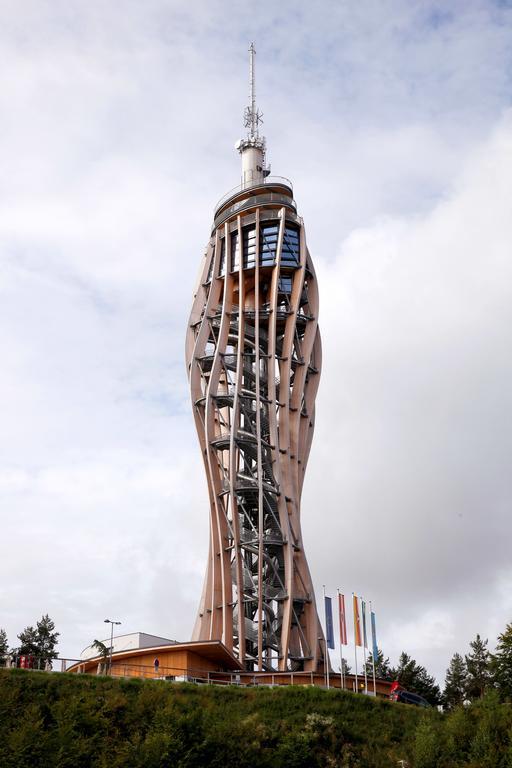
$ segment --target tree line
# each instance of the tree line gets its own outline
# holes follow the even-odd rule
[[[512,623],[498,636],[495,653],[491,653],[488,648],[488,639],[483,639],[479,633],[469,645],[469,652],[463,655],[457,652],[453,655],[446,672],[443,691],[426,669],[403,651],[397,665],[393,667],[379,648],[375,666],[376,676],[382,679],[399,682],[402,687],[418,694],[434,706],[441,704],[447,709],[453,709],[459,705],[481,699],[491,690],[495,690],[502,701],[512,701]],[[366,667],[367,676],[370,680],[373,673],[373,658],[371,652]]]
[[[18,645],[9,649],[8,637],[6,631],[0,628],[0,665],[4,666],[8,658],[17,659],[23,656],[34,657],[42,666],[57,658],[58,654],[56,650],[60,633],[55,630],[55,624],[48,614],[44,614],[35,626],[28,626],[17,635]]]

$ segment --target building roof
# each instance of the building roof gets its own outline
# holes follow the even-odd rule
[[[188,651],[218,664],[220,669],[237,671],[242,669],[241,663],[221,641],[215,640],[197,641],[179,643],[174,641],[168,641],[162,644],[152,645],[136,648],[127,648],[113,651],[112,657],[113,661],[121,661],[144,655],[149,652],[156,655],[160,653],[173,653],[183,651]],[[100,655],[96,652],[94,657],[90,656],[81,658],[86,662],[91,662],[99,659]],[[80,665],[77,663],[67,671],[72,671]]]
[[[175,640],[140,632],[136,632],[113,636],[113,653],[124,651],[153,647],[154,646],[167,646],[177,644]],[[84,649],[79,657],[83,660],[93,659],[98,656],[98,650],[91,644]],[[110,649],[111,638],[109,637],[100,641]]]

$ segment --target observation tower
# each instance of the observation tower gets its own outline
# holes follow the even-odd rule
[[[194,416],[206,472],[210,505],[210,537],[206,576],[192,640],[221,640],[250,671],[316,671],[324,667],[325,645],[301,534],[301,493],[314,430],[315,404],[321,369],[321,344],[318,323],[318,291],[313,264],[307,247],[303,219],[298,215],[290,180],[271,176],[266,164],[266,139],[258,132],[263,118],[255,104],[254,44],[249,48],[250,76],[249,104],[243,115],[247,134],[236,145],[242,164],[241,183],[218,202],[187,329],[186,354]]]

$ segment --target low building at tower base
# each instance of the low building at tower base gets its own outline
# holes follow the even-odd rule
[[[110,674],[114,677],[151,679],[172,682],[186,681],[201,684],[264,686],[292,685],[342,688],[341,674],[331,672],[328,679],[323,672],[288,671],[284,672],[263,672],[244,671],[240,662],[226,647],[222,642],[214,640],[193,642],[179,642],[141,633],[115,638],[112,654],[112,665],[110,670],[110,659],[106,660],[99,655],[91,656],[91,646],[82,653],[82,660],[71,667],[68,672],[92,674]],[[343,688],[353,692],[364,692],[365,684],[363,675],[346,674],[343,681]],[[392,683],[386,680],[376,679],[376,696],[388,698]],[[373,695],[373,679],[368,679],[368,694]],[[152,637],[160,642],[148,646],[148,640]]]

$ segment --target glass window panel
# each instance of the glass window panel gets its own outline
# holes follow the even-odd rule
[[[231,271],[235,271],[239,269],[240,263],[240,253],[239,244],[238,231],[231,232]]]
[[[252,227],[243,229],[243,264],[244,268],[250,268],[255,266],[256,238],[256,231],[254,226]]]
[[[287,227],[286,226],[283,241],[281,263],[288,266],[292,265],[295,266],[299,264],[300,256],[300,235],[298,230]]]
[[[272,265],[275,261],[277,246],[279,229],[279,225],[273,224],[263,224],[260,228],[260,259],[262,264],[266,266]]]
[[[292,277],[280,277],[279,282],[278,290],[282,293],[291,294],[292,288]]]
[[[226,270],[226,257],[225,238],[221,240],[221,251],[219,269],[219,275],[224,277]]]

